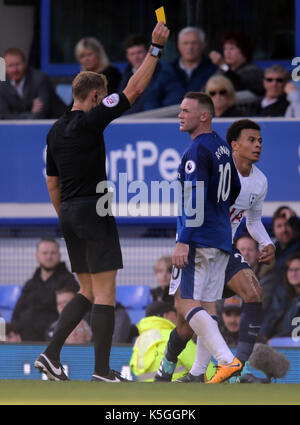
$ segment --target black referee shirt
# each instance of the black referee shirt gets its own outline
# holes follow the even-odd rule
[[[100,181],[107,181],[106,170],[106,156],[103,131],[108,124],[119,116],[130,107],[130,103],[123,93],[119,94],[116,93],[104,98],[100,105],[87,112],[79,111],[67,111],[51,128],[47,137],[47,164],[46,168],[48,176],[59,176],[61,191],[61,202],[76,197],[96,196],[96,187]]]

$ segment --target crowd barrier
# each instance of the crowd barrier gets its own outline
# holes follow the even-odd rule
[[[116,202],[124,207],[138,194],[140,188],[144,190],[142,202],[160,203],[161,199],[153,199],[152,182],[163,182],[170,183],[176,179],[178,165],[182,154],[190,142],[189,135],[180,133],[178,120],[158,120],[132,121],[120,118],[110,125],[105,131],[108,179],[115,188]],[[45,181],[45,168],[46,136],[52,122],[48,121],[8,122],[0,122],[0,219],[31,218],[55,218],[55,212],[50,203]],[[277,206],[281,203],[289,203],[300,214],[300,143],[299,138],[300,120],[264,119],[256,119],[262,128],[263,142],[263,153],[258,165],[268,178],[269,188],[263,213],[270,217]],[[213,121],[213,129],[224,137],[232,119],[219,119]],[[121,208],[117,215],[128,219],[128,210]],[[154,212],[151,217],[162,215]],[[167,210],[165,217],[170,215]]]
[[[34,367],[34,362],[40,353],[44,351],[46,345],[40,344],[30,344],[22,343],[18,344],[4,343],[0,343],[0,379],[46,379],[46,377],[38,372]],[[65,368],[71,380],[83,380],[89,381],[93,372],[94,362],[94,350],[92,345],[65,345],[62,350],[61,361]],[[277,341],[274,347],[278,352],[285,354],[290,362],[290,369],[285,377],[277,380],[276,382],[290,384],[300,383],[300,364],[299,360],[300,354],[300,343],[291,344],[284,339]],[[112,346],[110,367],[120,372],[126,377],[134,380],[135,378],[130,371],[129,365],[132,352],[132,346],[126,345],[121,346]],[[252,373],[259,377],[265,377],[263,373],[255,370],[249,366],[249,373]],[[235,349],[232,350],[235,355]]]

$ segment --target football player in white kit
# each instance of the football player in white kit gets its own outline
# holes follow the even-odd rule
[[[249,120],[239,120],[231,125],[227,132],[227,143],[232,146],[234,160],[238,171],[241,183],[241,191],[235,203],[230,209],[233,238],[245,214],[248,233],[258,242],[260,251],[258,262],[269,264],[273,261],[275,254],[275,247],[261,221],[263,203],[267,193],[268,186],[266,176],[253,164],[259,161],[262,149],[262,139],[259,124]],[[223,298],[230,297],[234,294],[238,294],[243,300],[244,304],[240,327],[239,339],[236,356],[244,364],[248,359],[251,353],[259,331],[262,319],[262,289],[254,273],[239,251],[235,247],[230,257],[226,271]],[[209,363],[211,356],[201,340],[197,337],[197,355],[193,366],[190,372],[175,382],[203,382],[205,372]],[[179,330],[182,340],[191,338],[192,333],[187,326]],[[170,352],[176,351],[176,347],[167,347]],[[210,383],[217,383],[223,381],[211,379]]]

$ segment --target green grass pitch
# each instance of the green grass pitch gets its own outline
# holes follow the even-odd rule
[[[11,404],[60,404],[64,405],[73,404],[126,405],[186,405],[225,405],[229,404],[242,405],[300,405],[300,384],[220,384],[216,385],[196,384],[142,383],[119,383],[115,384],[81,381],[55,382],[32,380],[0,380],[0,404],[4,405]]]

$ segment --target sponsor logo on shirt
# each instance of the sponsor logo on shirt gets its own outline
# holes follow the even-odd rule
[[[107,107],[114,107],[118,104],[120,99],[118,94],[117,93],[113,93],[115,94],[112,94],[103,99],[102,103]]]
[[[186,162],[185,169],[186,174],[191,174],[195,171],[196,167],[196,165],[194,161],[192,160],[190,160]]]

